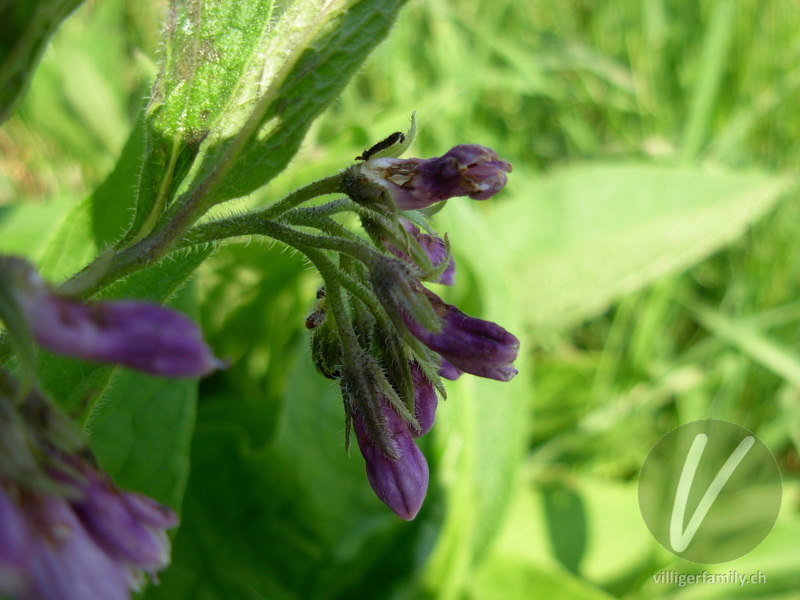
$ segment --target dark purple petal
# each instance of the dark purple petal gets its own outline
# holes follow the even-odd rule
[[[439,369],[439,375],[444,378],[453,381],[457,380],[464,372],[454,366],[444,358],[442,356],[441,361],[441,365]]]
[[[406,520],[413,519],[421,507],[427,490],[429,475],[427,463],[422,453],[414,443],[406,423],[383,401],[383,413],[398,459],[392,459],[385,455],[373,441],[361,415],[357,413],[353,413],[353,426],[360,450],[365,460],[367,477],[371,487],[380,500],[400,517]]]
[[[411,363],[410,367],[414,389],[414,399],[415,417],[420,427],[419,431],[410,430],[412,437],[419,437],[425,434],[430,430],[434,423],[435,417],[435,413],[438,403],[438,398],[434,386],[427,378],[417,363]]]
[[[212,354],[196,324],[184,314],[155,304],[133,301],[102,302],[87,304],[59,297],[46,291],[24,296],[21,304],[36,339],[43,346],[54,352],[93,361],[117,363],[152,374],[169,377],[191,377],[205,375],[224,365]]]
[[[0,570],[5,565],[18,566],[26,561],[30,549],[31,539],[28,529],[25,524],[24,517],[20,509],[12,499],[7,495],[6,491],[0,484]],[[0,587],[0,592],[4,588]]]
[[[133,516],[143,524],[152,527],[167,529],[174,527],[178,524],[178,518],[172,510],[149,497],[141,494],[129,492],[122,493],[122,499],[126,506]]]
[[[142,520],[141,501],[127,498],[143,497],[114,489],[102,479],[90,473],[87,477],[88,482],[82,500],[74,503],[75,512],[96,541],[100,544],[109,555],[122,558],[141,569],[153,572],[165,568],[169,563],[169,541],[163,527],[176,525],[176,520],[169,510],[163,507],[161,514],[155,514],[150,509]],[[131,504],[135,505],[135,510],[130,509]]]
[[[404,218],[400,218],[400,223],[406,230],[416,240],[431,262],[434,267],[439,267],[447,257],[447,249],[444,240],[440,237],[421,232],[419,228],[411,221]],[[450,256],[448,265],[435,282],[447,285],[454,285],[455,269],[454,257]],[[406,254],[387,243],[388,248],[397,256],[404,259],[411,260]]]
[[[519,372],[512,366],[519,349],[519,339],[497,324],[468,316],[454,306],[445,303],[433,293],[425,291],[442,320],[442,329],[438,332],[430,332],[404,313],[404,320],[410,332],[427,346],[442,356],[451,365],[459,370],[479,376],[507,382]]]
[[[111,557],[92,539],[64,499],[51,497],[43,500],[39,512],[41,532],[35,539],[34,557],[28,567],[30,594],[22,597],[40,600],[129,600],[130,575],[127,566]]]
[[[26,575],[25,568],[29,562],[33,546],[33,542],[23,514],[12,498],[8,496],[6,490],[0,484],[0,597],[6,596],[15,597],[21,596],[25,588]]]
[[[164,528],[174,526],[177,520],[173,512],[144,496],[118,490],[107,476],[90,464],[82,456],[54,453],[49,456],[55,463],[49,473],[54,487],[51,493],[34,490],[21,491],[11,485],[24,500],[19,506],[0,480],[0,596],[20,599],[63,600],[130,600],[130,589],[139,590],[148,573],[152,576],[169,564],[169,543]],[[18,553],[6,560],[6,551]],[[57,490],[67,493],[63,498]]]
[[[496,194],[505,186],[507,178],[506,174],[512,170],[510,163],[500,159],[493,150],[479,145],[470,144],[456,146],[442,156],[425,160],[413,158],[409,159],[377,158],[366,161],[361,167],[362,173],[369,179],[387,188],[399,210],[411,210],[420,209],[456,196],[467,196],[476,200],[484,200]]]

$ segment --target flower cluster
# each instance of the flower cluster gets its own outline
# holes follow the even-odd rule
[[[143,495],[119,490],[108,476],[97,467],[74,423],[61,414],[28,380],[23,387],[0,368],[0,596],[20,600],[124,600],[169,564],[170,545],[165,531],[178,523],[172,510]],[[85,303],[53,293],[28,262],[19,257],[0,257],[0,315],[20,350],[34,342],[54,352],[86,360],[117,363],[154,375],[173,377],[201,376],[223,365],[202,339],[198,326],[185,315],[155,304],[130,300]],[[22,363],[31,358],[21,353]]]
[[[153,576],[168,565],[170,545],[164,530],[177,525],[177,518],[171,510],[142,495],[118,490],[104,474],[83,464],[80,474],[51,473],[64,487],[64,495],[39,493],[15,487],[0,479],[0,592],[12,598],[35,598],[45,600],[129,599],[129,590],[140,590],[147,574]]]
[[[456,269],[447,237],[439,237],[430,229],[425,209],[459,195],[482,201],[502,190],[512,166],[487,147],[463,144],[434,159],[396,159],[394,149],[414,136],[410,135],[395,134],[367,151],[346,171],[306,186],[263,210],[203,223],[185,231],[178,248],[252,234],[265,235],[298,249],[317,267],[324,281],[306,325],[310,332],[313,362],[325,376],[338,381],[344,400],[347,438],[352,430],[365,461],[367,478],[378,498],[403,519],[414,519],[423,504],[429,481],[428,463],[414,440],[431,430],[440,394],[446,393],[441,379],[455,379],[464,373],[507,382],[517,374],[518,339],[499,325],[467,315],[426,288],[427,283],[454,285]],[[201,377],[225,365],[213,355],[196,324],[179,312],[151,303],[130,300],[85,302],[54,292],[27,261],[16,257],[0,257],[0,317],[19,354],[23,383],[18,384],[0,367],[0,596],[15,599],[124,599],[169,563],[169,544],[165,531],[176,524],[176,516],[169,509],[140,494],[121,491],[96,465],[74,425],[37,390],[32,354],[37,344],[55,353],[91,361],[109,362],[163,377]],[[352,232],[331,217],[342,210],[356,212],[370,241]],[[313,207],[300,207],[306,200],[329,193],[344,193],[349,197]],[[130,271],[124,250],[110,274],[99,276],[107,283]],[[100,290],[84,275],[83,295]]]
[[[360,207],[361,222],[381,253],[362,253],[360,266],[348,261],[350,276],[368,282],[367,291],[323,272],[329,294],[318,295],[317,305],[305,324],[311,330],[312,354],[321,373],[339,380],[345,401],[347,424],[351,425],[365,462],[368,481],[379,499],[403,519],[413,519],[421,507],[428,487],[429,467],[414,439],[427,432],[433,424],[437,402],[437,392],[444,393],[440,378],[454,379],[465,373],[507,382],[518,373],[513,364],[519,351],[519,339],[497,324],[468,316],[423,286],[427,282],[454,285],[455,264],[446,241],[427,229],[427,219],[418,211],[458,195],[484,201],[502,189],[512,166],[491,150],[477,145],[460,145],[440,157],[429,159],[402,159],[366,152],[363,161],[345,173],[345,191]],[[340,297],[331,297],[330,290],[339,284],[350,294],[349,311]]]
[[[127,600],[131,590],[140,590],[146,581],[168,565],[170,546],[165,530],[177,525],[177,518],[172,510],[143,495],[119,490],[107,475],[97,467],[73,425],[36,392],[29,393],[19,408],[13,410],[9,395],[13,390],[10,377],[4,374],[0,396],[0,567],[0,596],[14,599],[65,600]]]

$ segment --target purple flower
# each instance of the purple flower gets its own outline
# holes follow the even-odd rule
[[[415,361],[410,364],[412,380],[414,387],[414,399],[415,417],[420,427],[419,431],[411,431],[412,437],[419,437],[427,433],[433,425],[435,418],[435,413],[438,403],[438,399],[435,388],[424,374],[421,368]]]
[[[442,369],[447,375],[453,374],[450,367],[475,375],[502,381],[509,381],[519,372],[512,366],[519,349],[519,340],[513,335],[497,324],[468,316],[454,306],[445,303],[432,292],[424,290],[441,320],[442,326],[440,332],[432,332],[424,328],[406,313],[402,311],[404,321],[410,332],[427,346],[439,354],[446,362],[448,366],[443,362]]]
[[[53,490],[22,489],[0,478],[0,594],[16,599],[65,600],[130,600],[130,590],[139,590],[148,573],[151,577],[169,564],[169,543],[164,529],[176,526],[177,518],[171,510],[142,495],[118,490],[107,476],[81,459],[70,457],[62,461],[71,470],[53,471]]]
[[[367,477],[371,487],[380,500],[404,520],[412,520],[421,508],[427,489],[429,477],[428,465],[422,453],[413,441],[411,432],[408,426],[381,396],[380,400],[384,422],[389,434],[397,459],[390,458],[376,445],[362,416],[358,411],[353,412],[353,427],[360,450],[365,460]],[[432,414],[428,425],[432,424]]]
[[[169,543],[164,529],[176,526],[177,520],[173,512],[150,498],[139,494],[120,492],[106,479],[87,472],[83,499],[73,503],[73,509],[92,534],[95,540],[109,553],[141,568],[153,572],[162,569],[169,563]]]
[[[6,259],[17,271],[15,291],[19,306],[37,342],[53,352],[92,361],[117,363],[155,375],[170,377],[189,377],[202,376],[224,366],[213,354],[203,339],[201,331],[192,320],[180,312],[155,304],[137,301],[109,301],[86,303],[61,297],[51,292],[31,266],[19,259]]]
[[[419,228],[412,222],[404,218],[399,218],[400,223],[404,228],[417,242],[430,260],[434,267],[439,267],[447,257],[447,249],[444,240],[440,237],[421,232]],[[455,262],[451,255],[448,265],[435,282],[447,285],[454,285],[455,267]],[[387,242],[385,245],[392,253],[399,257],[411,261],[410,257],[403,252]]]
[[[499,158],[493,150],[479,145],[469,144],[454,147],[441,157],[426,159],[373,158],[360,165],[361,173],[369,179],[388,189],[398,210],[418,210],[455,196],[467,196],[476,200],[485,200],[500,191],[506,184],[506,174],[512,170],[511,164]]]
[[[441,360],[441,364],[439,370],[439,375],[444,378],[453,381],[458,379],[464,372],[457,368],[442,357]]]
[[[35,505],[25,506],[25,516],[34,529],[32,537],[33,541],[26,569],[27,580],[19,598],[34,598],[44,600],[130,600],[131,577],[125,564],[115,560],[93,541],[89,532],[64,499],[48,497],[39,500]]]
[[[33,541],[19,509],[13,501],[6,494],[2,486],[0,484],[0,594],[7,594],[13,597],[21,594],[25,587],[25,579],[21,572],[30,555]]]

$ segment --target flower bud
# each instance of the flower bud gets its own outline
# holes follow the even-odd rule
[[[400,222],[403,227],[419,245],[434,267],[442,269],[441,273],[433,282],[454,286],[455,264],[453,257],[449,254],[447,245],[444,239],[427,233],[422,233],[418,227],[408,219],[400,218]],[[407,254],[388,242],[383,244],[395,255],[406,260],[412,260]],[[447,265],[443,266],[444,261],[447,261]]]
[[[456,196],[467,196],[476,200],[484,200],[499,192],[506,184],[506,174],[512,170],[511,164],[499,158],[493,150],[479,145],[470,144],[456,146],[441,157],[426,159],[375,158],[368,160],[360,166],[361,175],[369,181],[377,183],[389,191],[398,210],[417,210]]]
[[[360,450],[365,460],[367,477],[371,487],[380,500],[405,521],[413,519],[421,508],[427,489],[429,478],[428,466],[423,454],[412,440],[412,436],[406,423],[386,402],[382,400],[381,405],[385,427],[388,431],[396,458],[389,457],[376,445],[362,416],[357,410],[353,414],[353,427]]]
[[[507,382],[519,372],[512,366],[519,349],[519,340],[513,335],[497,324],[468,316],[454,306],[445,303],[432,292],[424,290],[442,321],[442,326],[440,332],[432,332],[423,327],[407,314],[403,314],[404,320],[410,332],[432,350],[438,353],[451,366],[461,371],[484,377]],[[446,374],[451,374],[448,366]]]
[[[7,280],[9,273],[18,306],[37,342],[52,352],[92,361],[116,363],[151,374],[168,377],[191,377],[202,376],[225,365],[213,353],[203,339],[201,331],[193,321],[182,313],[156,304],[137,301],[109,301],[85,303],[59,296],[51,292],[32,266],[19,259],[6,258],[0,265]]]
[[[164,530],[177,525],[177,518],[169,509],[142,495],[117,490],[109,480],[100,473],[84,469],[85,484],[81,486],[83,497],[72,504],[73,509],[101,547],[108,553],[152,572],[165,568],[169,563],[169,542]]]

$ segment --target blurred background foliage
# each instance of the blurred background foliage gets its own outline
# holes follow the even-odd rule
[[[147,598],[386,598],[501,599],[795,598],[800,584],[798,492],[800,417],[800,205],[794,174],[800,162],[800,15],[794,0],[690,2],[671,0],[489,2],[476,0],[410,1],[389,40],[381,46],[335,105],[314,125],[300,154],[271,186],[221,209],[225,212],[272,201],[295,187],[344,167],[365,147],[406,125],[415,109],[421,131],[410,154],[427,158],[459,143],[481,143],[515,164],[506,191],[487,203],[455,198],[436,218],[434,226],[451,237],[458,266],[458,284],[444,296],[471,314],[498,321],[521,337],[520,376],[508,385],[465,378],[451,385],[432,434],[423,442],[434,475],[426,505],[414,523],[401,523],[369,492],[359,454],[345,455],[339,392],[310,367],[302,323],[319,280],[299,257],[274,244],[256,241],[223,247],[201,269],[194,282],[205,331],[218,354],[231,358],[232,368],[201,382],[192,463],[173,564]],[[165,2],[87,1],[56,34],[16,115],[0,129],[0,247],[37,257],[68,209],[99,185],[116,163],[156,71],[158,40]],[[729,419],[754,431],[773,450],[785,479],[783,510],[770,537],[751,554],[726,565],[704,566],[680,561],[655,544],[640,518],[636,501],[637,472],[659,436],[682,423],[701,418]],[[650,576],[659,570],[764,572],[766,585],[657,586]],[[112,465],[112,448],[95,448],[123,484],[127,481],[124,460]]]

